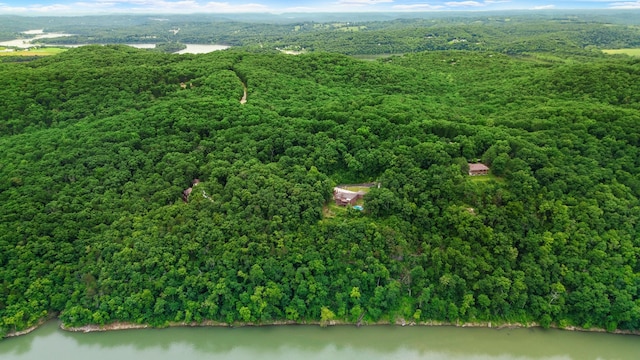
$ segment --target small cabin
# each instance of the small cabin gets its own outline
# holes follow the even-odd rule
[[[484,175],[488,175],[489,169],[487,166],[481,163],[470,163],[468,164],[469,168],[469,175],[472,176]]]

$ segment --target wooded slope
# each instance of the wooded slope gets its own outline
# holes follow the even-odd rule
[[[271,322],[277,320],[317,320],[376,321],[401,317],[411,321],[522,321],[626,329],[640,328],[640,241],[638,235],[640,183],[640,61],[625,57],[590,58],[580,62],[555,62],[532,57],[518,59],[489,52],[429,52],[368,62],[331,54],[254,54],[231,50],[202,55],[167,55],[117,46],[87,46],[25,64],[0,64],[0,168],[0,325],[2,333],[24,328],[56,311],[67,325],[124,321],[161,326],[171,321]],[[382,184],[365,195],[364,212],[330,206],[333,185],[377,180]],[[490,177],[467,177],[467,162],[480,159],[491,168]],[[195,177],[201,180],[185,204],[180,197]],[[248,89],[247,104],[240,105],[244,82]]]

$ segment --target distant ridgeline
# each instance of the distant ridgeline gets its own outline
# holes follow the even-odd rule
[[[596,55],[568,61],[539,54],[514,58],[496,52],[426,52],[368,62],[326,52],[291,55],[227,50],[204,55],[169,55],[119,46],[87,46],[27,63],[0,64],[0,280],[0,328],[3,334],[26,328],[54,313],[66,324],[146,323],[155,326],[208,320],[228,323],[323,322],[443,321],[448,322],[536,322],[546,326],[579,326],[631,330],[640,328],[640,224],[640,62],[629,57]],[[335,205],[332,192],[338,184],[376,182],[363,197],[363,212]],[[487,176],[469,176],[471,163],[489,167]],[[245,83],[249,100],[241,106]],[[198,186],[181,198],[197,178]]]
[[[160,18],[143,15],[122,15],[79,17],[38,17],[0,16],[0,40],[15,39],[15,34],[30,29],[41,29],[46,23],[46,31],[70,32],[76,36],[37,40],[42,44],[158,44],[156,50],[168,52],[180,50],[183,44],[223,44],[257,52],[281,50],[286,51],[322,51],[354,55],[403,54],[423,51],[452,50],[493,51],[514,55],[535,52],[576,56],[598,52],[602,49],[640,48],[640,9],[590,11],[560,10],[525,12],[508,11],[496,12],[426,12],[318,14],[227,14],[223,17],[211,14],[167,15]]]

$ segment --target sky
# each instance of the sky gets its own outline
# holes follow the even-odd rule
[[[531,10],[558,9],[640,9],[640,0],[627,1],[605,0],[441,0],[302,0],[188,0],[0,0],[0,14],[37,15],[65,15],[121,13],[134,14],[219,13],[275,13],[298,12],[383,12],[454,11]]]

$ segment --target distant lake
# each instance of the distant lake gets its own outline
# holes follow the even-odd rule
[[[222,50],[229,48],[229,46],[224,45],[220,45],[194,44],[185,44],[186,48],[174,53],[177,54],[200,54],[207,53],[215,51]],[[141,49],[151,49],[155,48],[155,44],[125,44],[125,45]],[[65,46],[64,44],[60,46]],[[81,45],[77,45],[76,47]]]
[[[366,326],[359,328],[352,326],[340,326],[324,328],[317,326],[277,326],[230,328],[183,328],[127,330],[97,333],[70,333],[59,330],[57,322],[51,322],[31,333],[21,337],[0,340],[0,360],[50,359],[81,360],[106,360],[151,359],[155,360],[198,359],[296,359],[313,360],[368,359],[488,360],[589,360],[639,359],[640,354],[640,336],[533,329],[504,329],[437,327]]]
[[[229,46],[223,45],[217,45],[195,44],[184,44],[188,47],[175,53],[176,54],[200,54],[207,53],[215,51],[222,50],[229,48]],[[47,44],[47,46],[52,47],[58,47],[75,48],[90,45],[88,44]],[[149,44],[122,44],[129,46],[140,49],[151,49],[155,48],[155,44]],[[8,46],[1,43],[0,43],[0,46]]]
[[[0,42],[0,46],[13,47],[17,47],[23,49],[33,47],[37,45],[32,44],[33,39],[34,40],[46,38],[53,38],[62,37],[73,36],[73,34],[59,33],[43,33],[38,30],[32,30],[23,32],[25,34],[39,34],[34,37],[27,38],[23,39],[18,39]]]
[[[180,54],[184,54],[188,53],[193,54],[198,54],[207,53],[220,50],[228,49],[231,46],[221,45],[213,45],[193,44],[184,44],[188,47],[175,53]]]
[[[74,36],[74,34],[60,33],[44,33],[43,30],[30,30],[22,32],[24,34],[37,36],[23,39],[18,39],[0,42],[0,46],[11,47],[16,47],[24,49],[36,46],[38,45],[31,42],[38,39]],[[231,46],[212,44],[184,44],[188,47],[175,53],[180,54],[199,54],[222,50],[229,48]],[[150,49],[155,48],[155,44],[149,43],[143,44],[126,44],[124,45],[142,49]],[[89,44],[48,44],[45,46],[56,47],[61,47],[74,48],[84,46]]]

